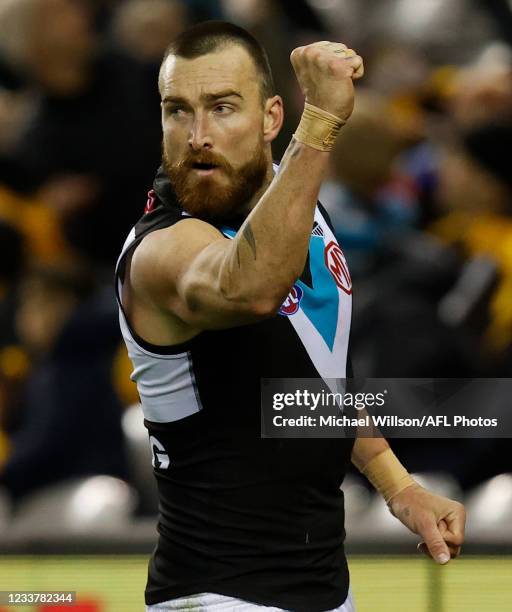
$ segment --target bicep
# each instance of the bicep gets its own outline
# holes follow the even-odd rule
[[[225,290],[229,282],[229,263],[231,243],[214,227],[204,222],[193,219],[188,219],[164,230],[159,230],[144,239],[136,251],[132,260],[130,279],[135,293],[148,299],[158,307],[173,314],[190,326],[201,329],[217,329],[240,325],[258,319],[251,306],[242,295],[231,294]]]

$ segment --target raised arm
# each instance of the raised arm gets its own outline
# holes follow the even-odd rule
[[[194,219],[185,219],[168,229],[153,232],[139,245],[132,262],[131,283],[135,291],[195,328],[213,329],[233,326],[270,316],[279,308],[294,282],[300,275],[305,263],[318,193],[328,163],[329,151],[340,128],[352,112],[354,100],[353,80],[362,76],[362,59],[349,50],[342,54],[333,53],[335,49],[346,49],[343,45],[323,42],[295,49],[291,57],[292,63],[309,106],[280,166],[280,170],[249,215],[234,239],[228,241],[210,224]]]

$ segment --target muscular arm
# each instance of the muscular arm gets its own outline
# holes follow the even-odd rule
[[[327,166],[329,154],[292,140],[282,162],[280,170],[233,240],[227,240],[212,226],[196,219],[185,219],[170,228],[151,233],[136,250],[131,266],[131,283],[136,293],[145,296],[163,309],[168,310],[193,327],[209,329],[221,328],[252,321],[275,313],[304,267],[319,188]]]
[[[296,279],[300,276],[306,259],[318,193],[328,163],[329,153],[314,147],[307,139],[308,129],[300,138],[292,141],[283,159],[279,172],[258,202],[233,240],[226,240],[212,225],[193,219],[183,220],[168,229],[157,231],[145,238],[135,252],[131,265],[130,282],[136,296],[152,306],[177,317],[187,325],[198,330],[230,327],[270,316],[276,312]],[[293,50],[290,58],[307,103],[344,122],[352,112],[354,100],[353,81],[363,75],[362,59],[343,45],[323,41]]]

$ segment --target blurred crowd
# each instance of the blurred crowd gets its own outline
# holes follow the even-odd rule
[[[512,372],[512,176],[509,157],[512,146],[512,8],[508,0],[381,0],[139,0],[0,0],[0,397],[0,484],[16,501],[39,488],[73,477],[104,473],[130,480],[129,465],[121,421],[124,408],[139,399],[129,379],[129,365],[120,340],[112,281],[114,262],[128,231],[141,214],[160,158],[160,110],[156,79],[161,58],[169,41],[190,23],[220,17],[249,28],[268,50],[278,90],[285,100],[286,122],[273,153],[279,160],[299,119],[303,102],[288,59],[293,47],[320,39],[342,40],[365,57],[366,75],[358,91],[356,109],[337,144],[321,195],[350,264],[354,283],[352,358],[356,374],[368,377],[509,377]],[[466,489],[495,474],[512,470],[504,440],[424,441],[420,445],[402,440],[392,444],[411,470],[449,470]]]

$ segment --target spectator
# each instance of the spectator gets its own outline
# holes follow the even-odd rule
[[[34,117],[13,150],[12,159],[25,178],[25,188],[42,188],[51,206],[53,194],[58,193],[63,226],[68,239],[80,252],[101,265],[111,264],[128,230],[129,220],[141,206],[160,156],[160,133],[156,83],[158,67],[145,64],[145,58],[134,58],[120,52],[102,47],[94,32],[93,15],[79,4],[68,0],[33,0],[31,18],[26,23],[23,65],[27,74],[39,92],[39,100]],[[36,22],[39,26],[32,30],[30,25]]]
[[[11,411],[9,434],[12,451],[0,474],[0,482],[16,500],[40,487],[69,478],[94,474],[109,474],[126,478],[125,452],[121,427],[121,407],[113,390],[111,375],[112,360],[119,341],[116,312],[110,292],[97,291],[89,275],[78,269],[61,267],[35,270],[23,282],[18,313],[18,333],[34,364],[26,379],[16,412]]]
[[[331,161],[330,174],[320,193],[320,198],[330,214],[336,234],[346,253],[354,276],[369,273],[376,264],[376,259],[383,242],[399,235],[413,224],[418,214],[416,197],[411,183],[394,172],[394,162],[402,146],[398,135],[394,133],[388,119],[389,109],[385,100],[373,94],[358,95],[357,106],[349,124],[344,127],[343,137],[337,143]]]

